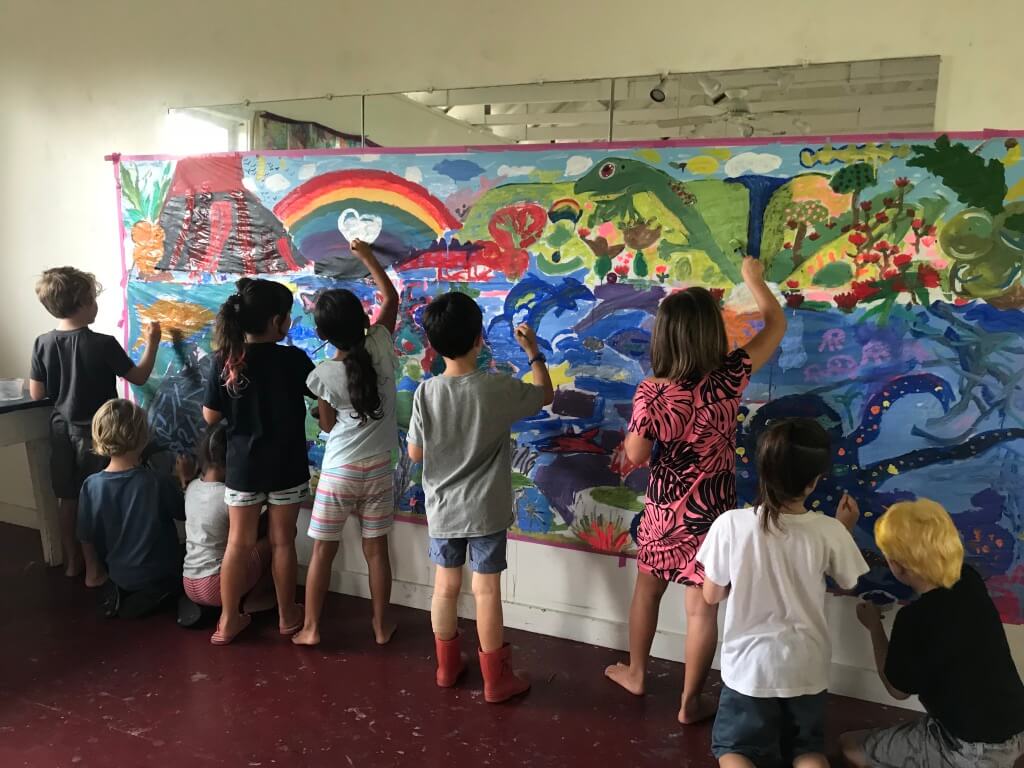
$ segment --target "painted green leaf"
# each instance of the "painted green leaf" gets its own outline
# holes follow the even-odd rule
[[[952,144],[948,136],[942,135],[936,139],[934,146],[913,145],[915,156],[907,161],[908,166],[923,168],[942,179],[943,183],[958,196],[959,201],[969,206],[983,209],[996,216],[1003,211],[1003,201],[1007,193],[1004,167],[1000,161],[993,159],[987,160],[960,143]]]
[[[1024,232],[1024,213],[1018,213],[1007,217],[1005,220],[1004,224],[1006,228],[1015,232]]]
[[[853,276],[853,271],[851,265],[845,262],[838,261],[833,263],[828,264],[814,274],[812,280],[814,285],[830,288],[837,288],[842,286],[849,282]]]

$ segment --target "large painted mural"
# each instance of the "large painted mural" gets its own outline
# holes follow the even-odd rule
[[[741,345],[760,323],[738,273],[743,252],[760,257],[787,310],[789,330],[776,359],[753,379],[737,426],[739,487],[743,501],[755,492],[752,458],[757,434],[768,420],[793,414],[817,418],[834,437],[834,470],[812,501],[829,513],[843,490],[854,494],[865,512],[855,536],[874,567],[859,591],[906,596],[884,566],[871,537],[875,517],[896,500],[927,494],[948,506],[963,534],[969,558],[983,573],[1006,622],[1024,623],[1024,285],[1024,170],[1018,138],[1003,133],[728,145],[692,143],[380,152],[269,152],[183,158],[119,158],[117,171],[126,268],[126,341],[138,350],[143,323],[159,319],[164,329],[155,376],[134,395],[148,407],[156,436],[169,450],[190,451],[199,429],[202,381],[210,361],[212,318],[242,273],[284,281],[296,295],[289,341],[319,360],[333,353],[316,338],[310,311],[320,290],[345,284],[373,307],[373,289],[347,247],[352,238],[367,240],[392,271],[403,301],[395,342],[400,358],[400,421],[404,429],[417,383],[443,370],[418,321],[431,296],[453,289],[470,294],[485,308],[486,344],[481,366],[527,378],[530,370],[510,331],[523,320],[538,329],[558,390],[552,407],[514,428],[515,536],[539,543],[629,558],[649,472],[628,464],[620,448],[635,386],[649,372],[648,344],[656,306],[668,292],[697,283],[719,295],[732,342]],[[404,519],[422,520],[423,500],[417,467],[399,457],[395,491]],[[308,430],[311,467],[322,457],[323,441],[311,419]]]

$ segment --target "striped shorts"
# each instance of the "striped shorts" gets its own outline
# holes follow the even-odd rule
[[[308,534],[313,540],[340,541],[342,529],[350,514],[359,519],[362,538],[374,538],[387,535],[393,525],[394,517],[393,467],[390,451],[335,468],[322,470],[318,480]]]
[[[218,572],[209,576],[196,579],[183,576],[183,587],[188,598],[198,605],[213,606],[217,607],[221,606],[221,574]],[[243,595],[248,593],[254,588],[269,564],[264,562],[258,547],[253,547],[248,558],[246,568],[246,579],[243,589]]]

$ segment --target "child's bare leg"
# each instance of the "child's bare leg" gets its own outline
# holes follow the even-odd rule
[[[720,768],[756,768],[755,764],[744,756],[733,753],[729,753],[719,758],[719,764]]]
[[[268,506],[269,530],[269,537],[272,549],[272,570],[279,611],[279,628],[284,630],[294,626],[302,620],[302,607],[297,604],[295,598],[297,575],[297,557],[295,547],[296,525],[299,503],[285,505],[272,505]]]
[[[317,645],[320,641],[319,623],[326,595],[329,587],[333,561],[339,548],[339,542],[315,540],[306,579],[305,592],[305,615],[303,628],[292,638],[292,642],[298,645]]]
[[[825,755],[818,753],[809,753],[797,757],[793,762],[793,768],[830,768],[829,761]]]
[[[687,586],[686,590],[685,603],[687,618],[685,652],[684,684],[678,720],[683,724],[692,724],[708,718],[715,713],[716,706],[712,698],[703,693],[707,677],[713,661],[718,639],[717,606],[710,606],[705,601],[700,587]]]
[[[440,640],[451,640],[457,635],[457,605],[462,583],[462,567],[448,568],[438,565],[436,568],[434,589],[431,606],[431,622],[434,633]]]
[[[80,542],[81,551],[85,564],[85,583],[87,587],[97,587],[103,585],[107,580],[108,576],[104,565],[94,547],[91,543],[85,542]]]
[[[501,573],[490,574],[473,573],[472,588],[475,599],[477,618],[477,628],[480,650],[487,654],[499,650],[504,646],[503,631],[503,615],[500,583]]]
[[[77,513],[78,503],[76,499],[58,499],[59,525],[63,559],[65,566],[65,575],[69,577],[76,577],[82,574],[83,567],[83,554],[80,548],[76,533]]]
[[[389,553],[388,538],[386,535],[372,538],[362,538],[362,545],[368,568],[369,584],[373,616],[372,625],[377,644],[383,645],[389,642],[397,627],[397,623],[390,617],[390,608],[392,585],[393,580]]]
[[[646,572],[639,570],[630,609],[629,624],[629,643],[630,661],[628,665],[619,663],[606,667],[605,675],[634,695],[643,695],[645,688],[644,680],[650,652],[657,627],[660,604],[668,583]]]
[[[841,734],[839,739],[841,751],[847,765],[853,768],[866,768],[870,765],[863,746],[866,736],[871,732],[867,730],[860,730]]]
[[[219,633],[227,637],[233,637],[245,626],[240,612],[240,604],[246,584],[246,573],[251,550],[256,543],[258,526],[260,504],[242,507],[229,506],[229,527],[228,540],[221,568],[221,599],[222,611],[218,626]]]
[[[259,579],[249,592],[242,598],[242,611],[251,614],[276,608],[276,598],[270,566],[271,560],[271,550],[269,539],[265,537],[258,539],[255,547],[260,553],[260,559],[264,567]]]

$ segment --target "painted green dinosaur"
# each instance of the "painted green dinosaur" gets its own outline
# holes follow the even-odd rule
[[[722,251],[703,217],[694,204],[695,200],[682,183],[662,171],[644,163],[624,158],[609,157],[597,163],[593,169],[577,181],[574,188],[576,194],[589,193],[599,200],[601,214],[612,214],[622,218],[639,218],[632,201],[634,195],[645,192],[654,195],[663,206],[676,217],[687,234],[690,247],[704,252],[726,278],[737,284],[742,280],[738,264]]]

